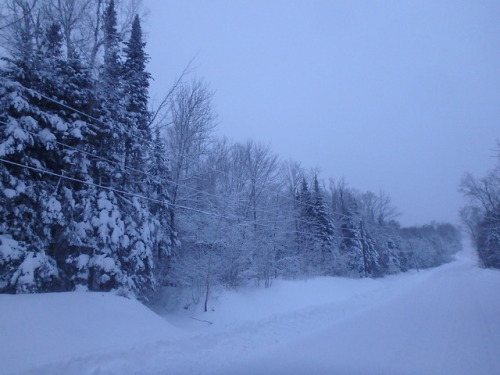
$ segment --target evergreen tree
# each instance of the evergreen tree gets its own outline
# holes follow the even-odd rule
[[[2,144],[0,144],[0,156],[7,161],[2,164],[3,209],[1,213],[4,217],[1,233],[17,250],[6,256],[2,262],[12,277],[3,286],[6,290],[24,292],[56,289],[62,287],[62,282],[55,258],[62,230],[67,223],[65,216],[62,211],[60,183],[53,175],[61,175],[65,169],[64,153],[57,147],[56,142],[64,138],[70,129],[66,122],[54,108],[53,104],[46,96],[57,97],[56,87],[49,83],[51,78],[60,74],[63,62],[61,58],[61,45],[57,25],[51,25],[44,37],[41,50],[29,58],[13,59],[2,73],[3,88],[0,94]],[[52,176],[43,171],[51,172]]]
[[[146,63],[148,59],[144,50],[145,44],[142,40],[142,32],[139,17],[136,15],[133,23],[130,38],[126,45],[125,52],[126,59],[124,65],[124,104],[126,112],[125,157],[125,166],[129,167],[129,171],[124,175],[128,176],[133,175],[134,182],[129,178],[124,182],[135,184],[134,189],[139,191],[144,190],[143,176],[135,174],[133,170],[148,170],[148,164],[151,164],[151,152],[149,152],[152,142],[151,130],[149,126],[150,114],[148,110],[148,92],[150,75],[146,70]]]
[[[313,248],[313,243],[314,230],[313,221],[313,208],[311,195],[307,181],[305,177],[303,177],[301,182],[300,189],[297,194],[297,226],[297,243],[299,260],[301,272],[306,273],[312,273],[314,253]]]
[[[401,239],[398,232],[400,228],[396,222],[392,222],[382,225],[374,225],[370,223],[367,223],[368,230],[371,230],[373,242],[378,254],[378,273],[374,276],[379,276],[387,274],[393,274],[404,271],[404,258],[401,249]]]
[[[79,239],[88,246],[88,251],[78,255],[72,260],[78,270],[77,282],[85,289],[98,290],[109,290],[123,286],[125,282],[119,257],[122,247],[128,245],[128,239],[125,234],[125,225],[119,201],[122,197],[116,195],[114,190],[120,190],[118,183],[123,175],[123,128],[119,121],[122,111],[120,102],[121,80],[121,64],[119,56],[119,41],[116,29],[116,14],[113,0],[111,0],[106,8],[103,21],[104,41],[104,61],[101,69],[97,91],[98,104],[94,112],[96,120],[92,121],[92,132],[88,138],[88,149],[91,155],[97,155],[102,158],[93,162],[89,166],[89,181],[92,185],[87,187],[86,193],[81,196],[80,209],[78,215]],[[108,188],[99,188],[103,186]]]
[[[314,225],[314,209],[311,192],[310,191],[309,185],[305,177],[303,177],[298,195],[298,199],[299,205],[298,204],[299,213],[300,227],[303,232],[309,232],[312,236]],[[310,238],[310,235],[306,236]]]
[[[331,250],[333,245],[334,228],[333,223],[326,210],[326,206],[323,199],[323,195],[318,183],[317,174],[313,179],[313,190],[311,191],[305,178],[302,179],[300,190],[298,195],[299,207],[299,218],[298,218],[300,234],[299,238],[306,259],[307,267],[314,273],[324,273],[330,266],[327,261],[330,261]]]
[[[317,242],[319,242],[321,249],[321,258],[322,264],[326,259],[328,250],[333,244],[334,226],[332,221],[327,212],[322,192],[319,186],[317,175],[315,175],[313,182],[313,190],[312,197],[314,228],[315,235]]]
[[[146,43],[143,41],[142,32],[140,21],[138,16],[136,15],[133,22],[129,41],[126,44],[125,52],[126,60],[124,66],[125,70],[124,75],[125,87],[124,92],[126,100],[126,106],[129,116],[135,116],[136,124],[139,134],[142,137],[147,141],[151,140],[149,121],[150,114],[148,110],[148,92],[150,75],[146,70],[146,65],[148,58],[145,52],[145,47]]]
[[[148,109],[148,93],[150,74],[145,70],[148,58],[145,52],[145,43],[142,39],[142,32],[139,18],[136,14],[133,22],[129,41],[126,43],[123,79],[124,105],[126,113],[124,120],[126,128],[125,135],[125,165],[126,171],[123,185],[130,191],[150,196],[154,191],[158,192],[157,179],[154,175],[155,172],[162,172],[160,165],[154,166],[155,162],[160,160],[153,158],[151,130],[149,126],[150,116]],[[139,201],[128,210],[128,221],[131,232],[131,244],[134,249],[128,263],[135,275],[141,274],[146,284],[152,283],[153,250],[158,247],[157,238],[160,223],[151,211],[156,210],[156,214],[167,214],[156,205],[166,206],[167,199],[164,203]],[[168,185],[163,178],[164,185],[160,188],[166,190]],[[154,194],[162,199],[166,197],[162,194]],[[170,245],[162,239],[162,246]],[[149,262],[152,267],[142,267]],[[169,247],[161,251],[169,253]],[[145,171],[148,175],[138,172]],[[168,232],[168,226],[163,229]],[[139,228],[140,232],[135,228]]]
[[[104,53],[103,64],[100,71],[97,96],[99,101],[98,110],[98,117],[100,121],[96,126],[95,134],[91,142],[95,148],[95,154],[105,155],[118,164],[119,168],[107,162],[97,163],[97,183],[112,185],[123,182],[123,169],[125,162],[124,153],[127,135],[124,124],[125,110],[123,100],[123,68],[120,53],[120,40],[117,30],[117,17],[114,0],[110,0],[105,10],[103,22],[104,40]]]
[[[16,32],[14,53],[0,73],[2,82],[0,90],[0,157],[4,160],[0,165],[0,291],[30,292],[79,288],[98,290],[122,288],[138,292],[153,285],[153,248],[161,245],[168,253],[171,243],[168,215],[137,196],[156,194],[156,199],[168,199],[160,196],[168,184],[164,176],[153,183],[137,172],[124,184],[126,174],[132,167],[151,174],[161,166],[152,162],[148,148],[151,138],[148,126],[147,95],[149,74],[145,70],[146,57],[138,17],[134,22],[130,40],[125,50],[126,60],[122,65],[116,22],[117,16],[113,0],[108,3],[103,19],[104,59],[97,85],[90,71],[73,49],[64,45],[58,23],[31,24],[35,17],[26,16],[24,21],[12,26]],[[168,235],[162,237],[157,227],[163,224]],[[36,32],[42,29],[46,30],[43,35]]]
[[[361,220],[359,225],[360,231],[359,231],[362,253],[362,259],[363,263],[362,272],[365,277],[374,276],[379,275],[379,256],[377,250],[376,252],[375,243],[370,235],[367,232],[363,220]]]
[[[115,117],[122,111],[118,106],[120,102],[122,90],[122,65],[120,55],[120,38],[117,31],[117,15],[114,0],[110,0],[105,10],[103,23],[104,35],[104,61],[100,78],[102,86],[101,91],[102,97],[107,100],[106,107],[109,111],[108,115]]]
[[[342,219],[342,223],[340,227],[341,240],[340,245],[340,249],[343,255],[346,259],[348,273],[353,276],[358,276],[363,275],[364,266],[363,261],[363,245],[361,241],[361,236],[360,231],[353,217],[346,215]]]
[[[162,141],[162,138],[157,128],[154,140],[154,146],[153,160],[150,172],[154,178],[151,182],[152,186],[152,193],[151,197],[157,201],[151,203],[150,207],[153,223],[154,221],[153,242],[153,254],[155,261],[155,272],[156,280],[162,285],[168,271],[172,249],[176,241],[176,230],[172,227],[171,214],[171,208],[167,205],[170,200],[170,196],[167,188],[170,184],[170,176],[168,168],[168,160],[165,146]]]
[[[0,163],[0,206],[0,223],[1,250],[0,257],[0,290],[10,292],[34,292],[57,288],[59,281],[59,274],[54,260],[45,252],[52,239],[51,223],[61,220],[60,212],[61,208],[60,204],[54,196],[54,181],[38,170],[45,170],[47,162],[44,158],[44,152],[53,149],[54,135],[50,132],[48,123],[39,108],[32,104],[36,99],[18,83],[5,80],[0,91],[0,132],[1,136],[0,157],[8,162]]]

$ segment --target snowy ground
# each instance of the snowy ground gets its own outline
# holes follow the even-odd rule
[[[306,281],[278,282],[270,289],[249,289],[224,294],[212,304],[213,312],[193,314],[185,311],[160,317],[135,301],[103,293],[68,293],[18,296],[0,295],[0,374],[69,374],[73,375],[136,374],[312,374],[365,375],[460,374],[489,375],[500,374],[500,271],[478,269],[470,252],[464,251],[454,262],[435,269],[398,275],[377,280],[354,280],[338,278],[322,278]],[[210,325],[190,317],[214,322]]]

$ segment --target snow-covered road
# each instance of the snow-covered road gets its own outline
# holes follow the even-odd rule
[[[457,375],[500,374],[500,272],[477,269],[463,253],[458,261],[430,271],[423,281],[407,292],[321,331],[302,337],[265,354],[255,356],[219,374],[379,374],[383,375],[398,374],[450,374]]]
[[[212,306],[214,310],[194,317],[212,321],[212,325],[190,319],[188,315],[168,315],[162,320],[135,302],[112,296],[70,293],[32,296],[0,296],[0,374],[121,374],[171,375],[180,374],[318,374],[359,375],[364,374],[405,375],[418,374],[489,375],[500,374],[500,271],[477,269],[471,252],[464,251],[454,262],[435,269],[398,275],[375,280],[355,280],[336,278],[322,278],[306,281],[281,281],[269,289],[251,289],[225,293]],[[23,324],[29,318],[30,325]]]

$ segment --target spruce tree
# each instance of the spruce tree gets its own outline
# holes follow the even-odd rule
[[[298,203],[297,207],[298,211],[298,217],[299,227],[302,237],[302,242],[306,241],[311,239],[313,224],[312,219],[314,214],[311,195],[308,182],[304,176],[301,182],[300,189],[297,195],[297,199]]]
[[[367,232],[363,220],[360,220],[359,228],[360,228],[359,232],[361,245],[363,266],[362,269],[362,274],[366,277],[379,275],[379,255],[375,248],[375,244],[371,236]]]
[[[298,225],[298,239],[299,255],[301,259],[301,265],[302,271],[308,274],[316,272],[317,264],[317,255],[314,247],[315,235],[314,208],[309,185],[305,177],[303,177],[297,198],[298,202],[298,215],[297,219]]]
[[[114,0],[110,0],[108,5],[105,10],[103,23],[104,33],[104,61],[100,78],[102,86],[101,96],[108,101],[104,108],[110,111],[106,114],[115,118],[120,112],[119,104],[121,96],[122,72],[122,65],[120,55],[120,38],[117,31],[117,15]]]
[[[130,37],[124,50],[125,56],[123,79],[123,86],[125,114],[124,120],[126,129],[125,134],[125,163],[124,186],[127,190],[151,197],[155,189],[155,164],[153,145],[150,126],[150,114],[148,108],[148,92],[150,75],[146,70],[147,57],[139,18],[136,14],[133,22]],[[128,266],[133,270],[135,278],[140,274],[142,278],[141,284],[152,284],[153,250],[158,245],[154,242],[158,231],[156,227],[159,223],[155,221],[152,211],[157,209],[157,202],[140,200],[134,206],[129,209],[127,218],[131,241],[132,253],[128,260]],[[166,190],[168,185],[166,184],[161,188]],[[160,194],[161,199],[165,198]]]
[[[154,150],[150,173],[154,177],[151,183],[151,197],[156,200],[151,203],[150,210],[154,224],[153,237],[153,253],[155,268],[155,278],[158,283],[163,284],[167,274],[173,247],[176,242],[176,230],[172,227],[171,212],[172,208],[169,207],[170,197],[168,187],[170,184],[170,173],[168,168],[169,162],[167,157],[166,148],[162,140],[159,129],[156,129],[154,140]]]
[[[117,30],[117,17],[114,0],[110,0],[105,10],[103,22],[104,40],[104,51],[103,62],[100,72],[97,96],[99,101],[98,110],[100,122],[96,127],[95,136],[91,143],[95,146],[95,152],[101,155],[105,155],[118,164],[120,168],[105,162],[99,164],[97,170],[99,183],[115,185],[123,180],[124,153],[126,138],[124,122],[125,110],[123,100],[123,66],[120,55],[120,39]]]
[[[49,152],[53,146],[54,135],[50,132],[48,124],[39,108],[33,104],[38,99],[18,83],[8,80],[3,80],[0,92],[0,158],[4,159],[0,165],[0,242],[0,290],[8,292],[29,292],[46,291],[56,287],[59,282],[59,274],[54,259],[49,256],[46,251],[52,239],[50,228],[52,223],[60,220],[60,204],[53,195],[55,188],[54,178],[50,178],[39,170],[46,170],[45,150]]]
[[[311,192],[307,180],[303,177],[297,198],[298,202],[298,209],[299,239],[300,245],[303,249],[303,253],[309,272],[320,273],[324,273],[328,267],[326,262],[329,258],[329,254],[333,245],[334,228],[333,223],[326,210],[322,194],[316,174],[313,179],[313,187]]]
[[[340,250],[347,260],[348,273],[353,276],[364,276],[363,248],[363,244],[361,238],[360,229],[352,216],[343,213],[342,222],[340,229],[341,235]]]
[[[54,86],[52,79],[59,80],[64,62],[61,57],[61,42],[58,25],[52,24],[48,28],[43,38],[41,49],[20,59],[12,59],[6,69],[2,72],[3,88],[0,94],[2,144],[0,144],[0,155],[5,161],[1,164],[2,172],[1,188],[4,194],[1,215],[3,216],[1,232],[2,242],[8,241],[17,250],[12,252],[1,261],[11,275],[7,282],[6,274],[2,288],[9,291],[29,292],[59,289],[63,287],[64,281],[57,263],[63,229],[67,224],[67,218],[64,214],[62,203],[64,199],[60,175],[65,171],[66,162],[65,155],[57,145],[58,141],[64,139],[70,128],[62,115],[55,107],[51,98],[58,99],[60,82]]]
[[[97,81],[92,78],[91,70],[82,61],[74,49],[63,45],[59,24],[41,21],[36,26],[32,22],[35,18],[27,15],[22,23],[12,26],[16,32],[11,57],[0,71],[0,166],[0,292],[29,292],[80,289],[105,290],[120,288],[138,292],[153,284],[153,249],[160,219],[152,216],[152,206],[136,195],[151,196],[150,181],[135,173],[135,183],[123,184],[127,171],[134,167],[151,174],[154,170],[147,144],[151,139],[148,127],[147,94],[149,74],[145,72],[146,57],[139,23],[136,19],[125,53],[125,65],[120,58],[121,46],[116,27],[117,16],[113,0],[108,3],[103,21],[104,57]],[[156,181],[155,193],[159,196],[166,180]],[[168,235],[159,242],[169,251]],[[128,138],[132,157],[128,159],[126,150]],[[135,162],[130,167],[127,160]]]
[[[125,148],[126,166],[135,169],[148,170],[147,165],[151,163],[150,151],[152,142],[151,130],[149,126],[150,114],[148,108],[148,92],[150,75],[146,70],[147,56],[145,52],[145,44],[142,39],[142,32],[139,17],[136,15],[133,22],[129,41],[126,44],[125,52],[124,75],[124,104],[126,112],[126,137]],[[136,181],[128,181],[136,184],[135,189],[140,188],[144,186],[142,176],[135,176]],[[133,171],[129,173],[133,175]]]
[[[142,282],[133,276],[134,269],[129,263],[132,249],[130,236],[137,237],[138,228],[131,227],[128,212],[138,205],[137,199],[121,193],[127,190],[122,184],[125,172],[125,153],[126,131],[124,123],[125,113],[123,98],[123,73],[120,52],[120,41],[117,31],[117,17],[114,1],[110,0],[104,14],[103,24],[104,40],[104,56],[96,92],[98,101],[92,121],[92,131],[88,139],[88,147],[90,154],[99,157],[89,165],[89,180],[91,184],[82,198],[79,216],[81,237],[86,238],[86,244],[89,249],[87,254],[82,254],[77,261],[86,266],[80,269],[78,280],[84,288],[95,290],[108,290],[122,288],[135,291],[139,289],[138,285]],[[145,262],[144,268],[149,267],[149,262]]]
[[[326,206],[324,202],[323,195],[319,186],[317,175],[314,175],[312,199],[314,222],[314,230],[317,241],[320,243],[322,254],[322,261],[324,261],[326,256],[327,248],[333,245],[333,241],[334,229],[333,222],[329,216],[328,212],[326,210]]]
[[[110,0],[104,15],[104,59],[100,77],[101,82],[99,96],[101,102],[99,126],[92,141],[95,155],[105,156],[110,161],[102,160],[95,164],[93,182],[108,189],[97,187],[87,203],[84,217],[86,221],[91,223],[91,230],[94,238],[92,255],[89,261],[89,285],[90,289],[105,290],[121,288],[138,293],[153,286],[153,242],[154,222],[151,217],[150,206],[142,196],[147,197],[151,194],[151,182],[147,175],[150,169],[149,144],[151,138],[148,127],[149,117],[147,110],[147,91],[149,74],[145,72],[146,57],[138,17],[134,23],[130,39],[125,50],[125,63],[122,63],[120,52],[120,40],[116,29],[117,17],[113,0]]]

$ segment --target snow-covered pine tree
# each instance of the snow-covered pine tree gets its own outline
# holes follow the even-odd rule
[[[45,151],[50,153],[55,138],[41,111],[32,103],[37,99],[32,91],[25,90],[23,86],[2,74],[2,86],[0,90],[0,156],[3,160],[0,164],[0,242],[0,291],[9,292],[35,292],[57,288],[59,281],[59,274],[54,259],[47,254],[47,248],[52,239],[50,224],[61,219],[61,205],[53,195],[55,188],[54,179],[39,171],[46,169]]]
[[[342,254],[346,259],[347,270],[348,275],[356,277],[363,275],[363,246],[361,240],[361,235],[359,229],[353,217],[344,213],[345,216],[342,219],[342,223],[340,227],[340,235],[341,239],[340,244],[340,249]]]
[[[141,26],[138,15],[136,15],[133,22],[129,41],[126,44],[125,53],[124,74],[124,96],[126,112],[126,124],[127,126],[125,151],[126,155],[126,166],[135,169],[145,168],[151,159],[149,150],[152,139],[151,130],[149,126],[150,118],[150,113],[148,109],[148,92],[150,75],[146,70],[146,65],[148,58],[145,52],[145,43],[143,40]],[[139,178],[139,181],[135,181],[136,185],[140,186],[144,186]]]
[[[109,101],[104,108],[109,111],[106,115],[116,118],[122,114],[120,106],[121,102],[122,87],[123,81],[123,66],[120,55],[120,45],[121,41],[117,29],[117,16],[114,0],[110,0],[105,10],[103,20],[104,42],[104,60],[101,70],[100,81],[102,85],[100,95]]]
[[[323,196],[316,173],[315,172],[312,182],[312,192],[305,177],[302,178],[299,192],[297,195],[297,207],[298,211],[297,215],[298,231],[299,232],[297,238],[300,244],[302,256],[309,273],[322,274],[327,273],[331,266],[331,251],[334,244],[334,227],[332,219],[326,209]]]
[[[385,275],[398,273],[402,271],[405,271],[402,260],[402,256],[400,248],[400,238],[397,236],[391,236],[384,241],[383,246],[380,246],[378,252],[380,256],[379,258],[379,262],[381,273]]]
[[[95,93],[97,101],[93,111],[89,113],[92,117],[90,127],[87,149],[91,155],[97,155],[99,158],[88,165],[89,185],[84,193],[80,195],[79,210],[77,217],[76,232],[78,239],[87,247],[86,251],[68,260],[78,270],[74,280],[80,288],[94,290],[109,290],[123,286],[126,282],[122,271],[119,250],[130,241],[125,235],[125,227],[119,202],[120,197],[113,191],[118,189],[123,173],[123,128],[119,120],[123,115],[120,95],[122,83],[121,76],[121,63],[119,53],[119,40],[116,29],[116,13],[113,0],[111,0],[105,10],[103,21],[104,45],[104,59]]]
[[[338,224],[340,241],[339,248],[341,255],[344,260],[346,269],[343,271],[349,276],[358,277],[363,274],[363,249],[361,239],[360,228],[356,222],[359,215],[359,205],[353,191],[345,186],[342,180],[335,189],[336,202],[334,203],[340,211],[338,214],[340,226]]]
[[[54,23],[48,25],[46,35],[40,51],[37,56],[37,65],[40,72],[37,82],[39,91],[45,94],[42,98],[43,110],[57,124],[55,133],[57,143],[52,155],[46,154],[45,156],[49,161],[46,168],[62,176],[57,181],[57,187],[54,194],[60,203],[62,215],[64,219],[63,223],[53,224],[51,230],[54,237],[47,251],[55,259],[61,276],[64,280],[66,290],[75,287],[75,274],[79,273],[79,269],[74,267],[74,259],[78,258],[78,266],[82,266],[82,259],[77,257],[82,254],[87,257],[86,239],[79,238],[77,224],[81,215],[82,199],[88,196],[92,189],[87,185],[64,178],[67,177],[84,181],[90,181],[88,170],[90,163],[89,157],[85,152],[87,145],[86,139],[91,132],[85,113],[92,113],[94,101],[92,92],[94,88],[91,76],[91,72],[74,52],[65,54],[63,49],[61,32],[58,24]]]
[[[318,258],[314,248],[315,238],[315,215],[311,192],[306,178],[303,175],[301,182],[300,189],[297,194],[297,243],[299,254],[301,271],[306,274],[311,274],[316,273],[316,258]]]
[[[155,131],[154,144],[150,173],[153,177],[151,183],[151,196],[155,201],[151,202],[150,206],[150,210],[154,227],[152,234],[153,238],[153,252],[155,280],[161,285],[163,284],[168,272],[173,245],[176,243],[176,230],[172,226],[171,213],[171,209],[168,204],[170,201],[169,189],[170,183],[170,175],[168,167],[169,163],[167,156],[166,149],[158,127]]]
[[[139,156],[140,143],[145,141],[134,134],[138,121],[147,125],[147,113],[132,112],[131,96],[134,89],[130,88],[126,96],[125,88],[131,84],[127,80],[120,54],[120,39],[117,32],[117,17],[114,1],[110,0],[104,14],[104,60],[99,78],[100,82],[97,96],[99,100],[98,114],[100,119],[95,125],[94,135],[90,140],[92,153],[107,158],[98,160],[93,166],[91,176],[95,185],[84,206],[83,221],[85,225],[85,235],[91,238],[92,252],[87,262],[88,268],[88,287],[93,290],[107,290],[121,288],[134,292],[139,292],[154,285],[151,232],[153,231],[149,206],[140,196],[148,193],[147,189],[140,186],[148,186],[148,181],[143,179],[141,185],[128,179],[130,173],[138,178],[137,172],[133,172],[127,160],[127,146]],[[145,75],[146,83],[142,83],[142,103],[135,103],[142,109],[147,98],[147,75]],[[146,173],[149,168],[141,166]],[[129,56],[128,62],[133,59]]]
[[[104,60],[97,80],[93,80],[89,68],[81,61],[73,45],[72,27],[65,29],[64,39],[54,16],[44,19],[34,12],[43,12],[43,7],[28,8],[18,1],[13,5],[22,17],[14,17],[9,29],[13,37],[8,44],[10,56],[1,71],[0,102],[0,157],[5,160],[0,163],[0,199],[2,204],[0,231],[0,291],[20,292],[80,288],[102,290],[123,287],[136,292],[153,284],[152,266],[153,232],[157,232],[158,217],[152,218],[152,207],[136,195],[150,195],[149,181],[142,179],[139,185],[137,173],[125,184],[126,173],[132,166],[151,174],[152,167],[146,145],[152,139],[148,132],[147,93],[149,75],[144,70],[146,59],[138,18],[134,23],[130,41],[125,50],[125,63],[120,59],[121,42],[117,32],[115,3],[111,0],[107,4],[103,19]],[[134,141],[128,144],[135,155],[133,166],[127,158],[127,135]],[[156,183],[156,193],[160,194],[158,187],[166,188],[166,179]]]
[[[150,124],[150,114],[148,110],[148,91],[150,75],[146,70],[147,57],[139,18],[137,14],[132,24],[130,37],[124,50],[125,54],[123,77],[123,103],[125,110],[124,123],[125,127],[124,164],[125,172],[122,186],[129,191],[150,197],[155,189],[152,172],[155,172],[154,162],[159,160],[153,158],[153,145]],[[149,202],[143,199],[137,201],[132,207],[128,207],[126,214],[127,231],[131,241],[130,246],[130,253],[127,258],[126,267],[132,273],[134,278],[139,277],[141,281],[135,284],[145,286],[151,286],[153,281],[153,252],[155,245],[155,237],[158,232],[155,221],[151,211],[156,208],[157,202]],[[169,185],[163,180],[165,184],[160,188],[167,190]],[[170,250],[165,248],[164,253]],[[165,198],[169,196],[164,194]],[[169,227],[164,229],[168,231]]]
[[[364,277],[375,276],[380,275],[379,259],[379,255],[375,247],[375,243],[372,238],[366,230],[365,225],[361,218],[359,226],[359,232],[362,250],[363,271]]]
[[[340,249],[346,259],[346,263],[348,268],[347,273],[353,276],[358,276],[367,277],[379,275],[379,254],[377,253],[374,241],[366,229],[364,221],[348,209],[343,210],[341,222],[340,231],[341,236]]]
[[[326,209],[326,205],[324,201],[323,194],[319,185],[317,174],[315,174],[313,181],[312,201],[313,209],[313,220],[315,241],[319,247],[321,253],[319,259],[320,268],[328,265],[327,264],[330,260],[329,254],[334,243],[334,227],[332,219]]]
[[[19,49],[21,53],[14,53],[2,73],[2,89],[0,95],[0,105],[2,109],[1,125],[3,134],[0,155],[5,160],[2,164],[3,209],[1,213],[4,217],[1,233],[12,244],[17,241],[16,250],[9,255],[10,264],[4,264],[7,271],[13,273],[8,281],[5,275],[3,289],[15,292],[32,292],[65,288],[65,280],[58,265],[64,262],[63,232],[68,222],[68,216],[63,204],[66,198],[64,185],[61,177],[68,168],[67,153],[56,144],[68,137],[73,130],[80,134],[79,124],[68,124],[65,113],[55,106],[53,100],[62,99],[67,62],[62,58],[62,45],[58,24],[50,24],[41,40],[40,48],[36,50],[27,47]],[[27,45],[34,44],[23,35],[22,41]],[[32,52],[32,56],[25,54],[28,50]]]

